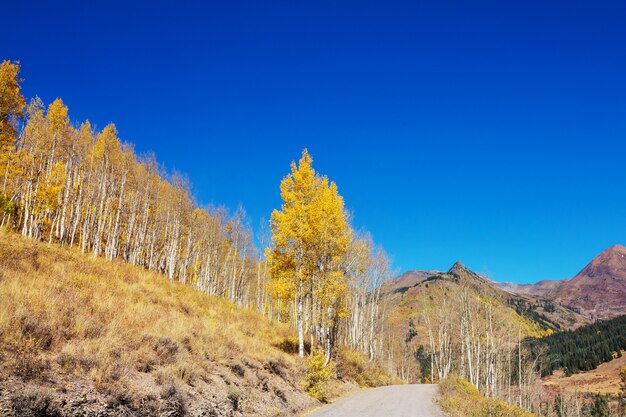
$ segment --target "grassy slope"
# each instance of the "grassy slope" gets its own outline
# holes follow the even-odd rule
[[[444,411],[451,417],[532,417],[535,415],[525,411],[517,407],[508,405],[506,402],[483,397],[475,387],[467,381],[455,376],[453,376],[443,381],[439,384],[439,403]]]
[[[0,415],[12,408],[48,408],[48,415],[70,415],[78,409],[100,415],[219,415],[288,415],[313,403],[296,382],[302,379],[302,366],[296,357],[278,348],[294,337],[291,329],[276,323],[272,324],[255,313],[238,308],[223,300],[207,296],[185,286],[168,282],[164,277],[118,262],[112,262],[83,255],[79,252],[22,239],[16,234],[0,230]]]
[[[557,371],[552,375],[542,379],[543,386],[552,393],[567,392],[572,392],[608,394],[612,394],[617,395],[620,391],[620,378],[619,374],[621,369],[626,366],[626,352],[623,352],[623,356],[614,360],[600,365],[594,370],[583,372],[566,377],[562,371]]]

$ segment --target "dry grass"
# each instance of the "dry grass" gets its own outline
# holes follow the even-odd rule
[[[353,382],[364,387],[376,387],[388,385],[394,382],[386,370],[385,370],[376,362],[369,361],[367,357],[360,353],[347,350],[342,350],[339,356],[337,374],[341,379]]]
[[[57,365],[67,372],[90,377],[99,389],[106,389],[142,373],[150,373],[161,386],[178,380],[189,384],[209,371],[214,363],[229,365],[233,360],[242,358],[263,363],[267,368],[294,367],[297,359],[277,347],[294,336],[290,329],[277,323],[271,324],[255,313],[239,308],[223,300],[205,295],[183,285],[171,283],[162,276],[119,262],[97,259],[73,249],[66,249],[26,240],[11,232],[0,231],[0,354],[6,358],[5,365],[12,367],[13,374],[26,379],[37,379],[50,368],[50,363]]]
[[[626,364],[626,352],[622,352],[622,356],[611,361],[599,365],[597,369],[572,375],[567,378],[562,371],[557,371],[552,375],[542,379],[542,383],[544,387],[554,394],[564,392],[574,392],[598,394],[610,394],[615,395],[620,392],[620,371]]]
[[[440,404],[443,410],[451,417],[532,417],[535,415],[517,407],[508,405],[506,402],[483,397],[475,387],[467,381],[455,376],[453,376],[439,383]]]

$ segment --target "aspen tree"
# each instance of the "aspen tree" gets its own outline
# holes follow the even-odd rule
[[[351,235],[343,205],[343,200],[338,193],[337,186],[326,178],[317,174],[312,167],[312,159],[307,150],[304,150],[300,161],[291,165],[291,174],[284,178],[280,186],[283,202],[281,210],[274,210],[271,217],[272,240],[273,246],[268,252],[271,274],[270,289],[274,298],[284,303],[294,302],[295,308],[295,320],[298,333],[298,349],[300,357],[304,355],[304,336],[305,328],[304,305],[308,302],[310,307],[307,325],[311,324],[313,315],[317,319],[315,324],[319,338],[323,340],[327,361],[330,355],[336,330],[337,319],[345,315],[342,303],[346,289],[345,276],[342,263],[348,246],[351,240]]]
[[[26,107],[25,98],[22,96],[19,77],[20,67],[19,62],[13,63],[5,59],[0,65],[0,173],[3,180],[2,193],[5,196],[7,185],[12,153],[14,149],[18,131],[17,126],[18,121],[24,116],[24,111]]]

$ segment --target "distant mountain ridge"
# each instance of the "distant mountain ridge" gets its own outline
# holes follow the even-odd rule
[[[559,305],[555,306],[543,299],[503,289],[495,282],[484,276],[469,269],[458,260],[447,272],[428,270],[414,270],[405,272],[396,278],[384,284],[383,292],[388,300],[396,299],[391,303],[400,303],[414,298],[414,295],[420,288],[428,293],[429,285],[445,285],[457,288],[461,285],[469,287],[474,295],[481,294],[495,300],[501,305],[510,307],[518,314],[535,322],[540,331],[546,331],[574,327],[587,322],[570,309]]]
[[[603,320],[616,317],[626,312],[626,247],[619,245],[614,245],[599,254],[573,278],[558,280],[546,280],[533,284],[498,283],[499,287],[511,293],[547,299],[577,312],[590,321]]]

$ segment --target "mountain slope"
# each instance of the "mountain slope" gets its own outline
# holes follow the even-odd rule
[[[501,288],[515,294],[553,301],[558,305],[566,307],[579,313],[584,319],[572,327],[597,320],[608,319],[619,316],[626,311],[626,247],[619,245],[614,245],[599,254],[573,278],[561,280],[549,280],[541,281],[535,284],[521,284],[504,283],[498,284]]]
[[[437,332],[442,331],[447,332],[445,338],[451,343],[458,344],[461,339],[460,334],[463,320],[458,313],[466,308],[476,326],[486,331],[485,326],[489,326],[494,336],[501,340],[509,340],[522,336],[540,336],[551,333],[562,327],[563,323],[553,320],[544,314],[543,305],[535,304],[532,299],[507,292],[485,277],[470,270],[458,261],[447,272],[429,271],[409,271],[382,286],[386,321],[389,336],[386,348],[393,362],[392,366],[398,376],[411,382],[424,381],[432,381],[435,376],[431,371],[433,364],[429,355],[436,354],[441,350],[432,346],[433,337],[438,338]],[[460,351],[455,351],[455,362]],[[486,324],[486,316],[492,318]]]
[[[291,415],[316,403],[300,387],[304,367],[296,356],[285,351],[293,342],[294,332],[286,326],[269,322],[254,312],[239,308],[224,300],[202,294],[188,286],[169,282],[165,277],[119,262],[112,262],[84,255],[80,251],[34,242],[0,229],[0,415],[17,416],[39,415],[156,416],[206,415],[255,416]]]
[[[564,282],[553,294],[554,300],[563,305],[576,309],[585,316],[593,320],[612,318],[624,313],[626,309],[626,247],[619,245],[614,245],[601,253],[597,256],[573,278]]]

